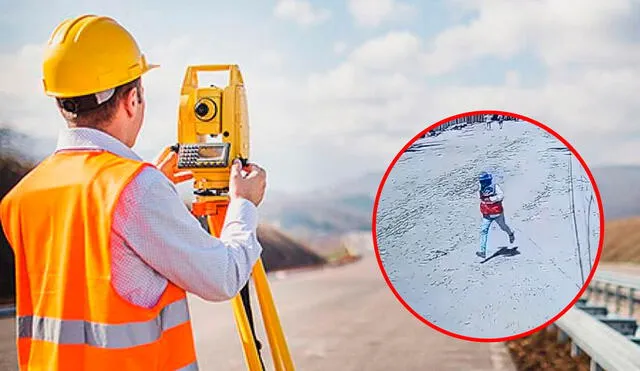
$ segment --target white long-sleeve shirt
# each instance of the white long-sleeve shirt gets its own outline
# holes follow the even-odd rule
[[[151,307],[155,305],[170,281],[182,288],[207,300],[218,301],[230,299],[242,288],[249,278],[252,267],[260,256],[262,249],[256,237],[257,209],[253,203],[242,198],[230,201],[220,239],[212,237],[191,214],[179,196],[173,183],[154,167],[146,167],[125,187],[114,210],[111,236],[112,282],[115,291],[127,301],[143,307]],[[61,129],[58,140],[57,150],[105,150],[122,157],[142,161],[135,152],[118,140],[103,132],[88,128]]]

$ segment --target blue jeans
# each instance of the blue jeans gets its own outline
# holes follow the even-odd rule
[[[497,215],[483,216],[482,220],[481,235],[481,242],[480,251],[486,253],[486,247],[489,229],[493,221],[497,222],[501,229],[509,235],[513,234],[512,230],[508,226],[505,221],[504,214],[499,214]]]

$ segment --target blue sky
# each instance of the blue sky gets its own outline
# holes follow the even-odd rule
[[[527,115],[547,124],[573,143],[591,165],[639,162],[635,150],[640,142],[639,107],[636,97],[640,81],[640,1],[554,0],[468,0],[412,1],[376,0],[308,1],[301,0],[180,2],[168,1],[36,1],[1,2],[0,25],[0,123],[38,137],[53,138],[64,124],[40,86],[40,66],[43,46],[55,25],[65,18],[85,13],[108,15],[119,21],[133,34],[149,60],[162,66],[144,77],[148,102],[146,123],[135,149],[148,160],[175,137],[178,92],[186,65],[198,63],[239,63],[247,84],[252,130],[252,158],[268,168],[271,189],[300,192],[331,185],[373,171],[382,171],[404,143],[429,124],[454,114],[475,109],[500,109]]]

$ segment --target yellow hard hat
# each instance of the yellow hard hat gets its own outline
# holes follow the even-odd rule
[[[114,20],[108,17],[91,15],[86,15],[71,19],[65,20],[56,27],[48,42],[43,65],[43,82],[46,95],[62,98],[76,97],[101,92],[124,84],[134,80],[157,65],[148,64],[131,34],[123,27]]]

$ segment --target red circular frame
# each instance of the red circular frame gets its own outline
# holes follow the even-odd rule
[[[482,110],[463,113],[446,118],[435,123],[423,130],[411,139],[398,153],[394,158],[387,169],[379,185],[373,207],[372,226],[372,232],[374,248],[378,264],[388,286],[396,297],[408,311],[421,321],[436,330],[446,335],[459,339],[478,342],[497,342],[515,340],[526,336],[545,328],[567,312],[578,300],[587,288],[595,273],[600,259],[604,240],[604,213],[600,193],[594,178],[588,166],[572,145],[552,129],[541,123],[525,116],[505,111],[487,110]],[[379,252],[377,237],[377,226],[376,219],[380,196],[390,172],[402,154],[417,140],[429,131],[447,122],[463,117],[480,114],[492,114],[512,116],[536,125],[554,136],[566,146],[579,161],[585,170],[589,178],[596,196],[599,211],[600,225],[600,238],[594,264],[588,277],[581,289],[570,303],[560,312],[548,321],[528,331],[510,336],[495,338],[479,338],[462,335],[446,330],[426,320],[408,305],[393,286],[385,270]]]

